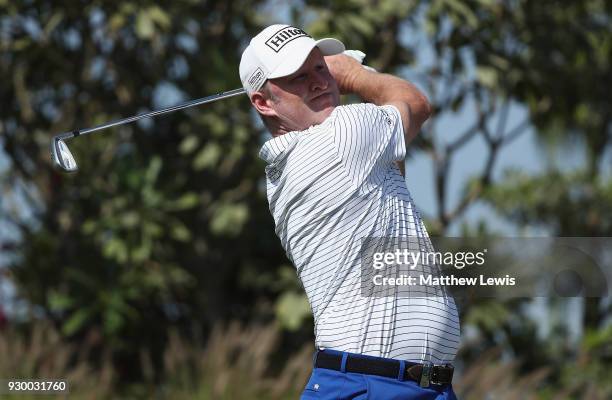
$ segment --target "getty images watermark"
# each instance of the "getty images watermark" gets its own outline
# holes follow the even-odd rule
[[[608,283],[612,281],[612,238],[450,238],[400,238],[378,237],[363,239],[361,259],[361,288],[363,296],[438,296],[451,295],[457,297],[535,297],[539,296],[582,297],[601,297],[608,294]]]

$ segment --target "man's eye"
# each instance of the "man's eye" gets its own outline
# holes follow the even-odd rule
[[[301,80],[304,80],[306,78],[306,74],[301,74],[297,76],[292,80],[298,81]]]

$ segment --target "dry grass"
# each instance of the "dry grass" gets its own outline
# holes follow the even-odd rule
[[[463,400],[477,400],[491,398],[498,400],[528,400],[541,398],[536,395],[537,391],[542,388],[544,381],[551,372],[547,369],[542,369],[523,376],[518,377],[518,361],[500,362],[501,349],[492,349],[484,354],[465,371],[454,386],[456,392]]]
[[[45,324],[36,325],[27,339],[13,331],[0,331],[0,378],[60,378],[68,380],[70,387],[70,399],[177,399],[215,400],[234,399],[297,399],[311,371],[312,345],[306,345],[298,352],[278,361],[283,364],[280,372],[274,373],[271,357],[279,352],[280,330],[276,325],[258,326],[243,326],[237,322],[215,328],[205,346],[199,346],[188,343],[175,334],[171,334],[163,356],[166,379],[163,385],[153,385],[153,370],[151,361],[145,352],[141,352],[141,366],[148,383],[135,384],[125,388],[114,388],[115,376],[108,360],[101,369],[93,369],[87,362],[89,352],[88,339],[80,349],[65,343],[53,328]],[[605,399],[595,385],[588,387],[578,397],[574,391],[545,387],[550,370],[544,368],[522,376],[516,361],[503,362],[498,348],[485,353],[460,374],[454,385],[459,398],[466,400],[494,399],[498,400],[561,399]],[[21,399],[41,399],[39,394],[29,397],[13,397]],[[66,396],[44,396],[48,398],[62,399]]]
[[[609,396],[605,394],[605,389],[597,387],[594,381],[585,387],[561,387],[551,386],[547,379],[552,372],[552,368],[541,368],[526,374],[521,374],[519,360],[503,361],[500,348],[494,348],[484,353],[463,372],[454,383],[454,388],[460,400],[480,400],[484,399],[509,400],[609,400]],[[576,364],[575,369],[581,368]]]
[[[172,335],[168,348],[164,355],[165,370],[170,371],[168,378],[168,389],[171,389],[173,399],[294,399],[298,397],[310,374],[313,349],[312,345],[306,345],[298,353],[283,361],[284,367],[278,376],[270,376],[270,356],[277,348],[280,330],[274,325],[244,327],[238,323],[232,323],[226,328],[219,327],[214,330],[206,346],[202,348],[195,348],[188,346],[176,335]]]
[[[44,323],[40,323],[33,326],[28,338],[10,329],[0,331],[0,377],[7,379],[66,379],[69,385],[70,398],[76,398],[90,400],[104,399],[109,397],[112,391],[113,371],[109,362],[105,362],[101,369],[95,370],[85,361],[90,350],[86,343],[82,349],[77,349],[70,345],[63,342],[58,332],[49,325]],[[46,399],[52,398],[63,399],[66,395],[49,396],[45,394]],[[32,395],[31,399],[40,399],[40,395]],[[24,400],[31,397],[24,396],[14,397]]]

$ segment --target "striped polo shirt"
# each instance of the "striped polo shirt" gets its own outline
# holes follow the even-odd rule
[[[363,295],[361,267],[362,245],[367,238],[401,238],[416,244],[421,250],[435,251],[396,162],[405,159],[406,149],[401,118],[397,107],[368,104],[337,106],[324,122],[303,131],[293,131],[269,140],[261,147],[260,156],[266,163],[267,195],[277,234],[303,285],[314,315],[316,346],[355,353],[420,362],[427,360],[437,363],[451,363],[458,350],[460,336],[458,312],[453,298],[445,293],[432,291],[422,295]]]

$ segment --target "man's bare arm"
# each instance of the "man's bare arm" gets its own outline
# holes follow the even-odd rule
[[[414,85],[407,81],[389,74],[379,73],[367,70],[362,65],[352,58],[342,54],[338,55],[325,57],[327,65],[339,86],[341,93],[354,93],[366,101],[379,105],[394,105],[399,111],[402,119],[406,146],[417,135],[422,125],[431,115],[431,107],[425,95],[417,89]]]

